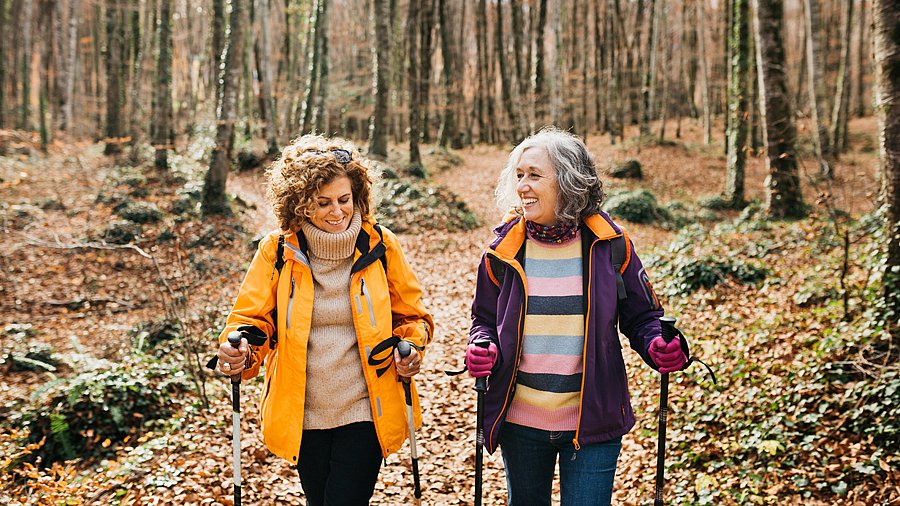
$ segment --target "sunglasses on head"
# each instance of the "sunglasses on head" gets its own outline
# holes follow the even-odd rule
[[[305,151],[307,153],[312,153],[318,155],[329,153],[333,154],[337,162],[343,165],[345,165],[351,161],[352,157],[351,153],[349,150],[338,148],[332,148],[327,150],[321,150],[313,149]]]

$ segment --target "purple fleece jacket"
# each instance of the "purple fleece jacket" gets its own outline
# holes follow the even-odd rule
[[[575,447],[610,440],[626,434],[635,424],[617,326],[648,365],[657,368],[647,354],[650,342],[662,333],[659,320],[664,313],[630,240],[627,245],[628,257],[623,277],[627,295],[626,300],[618,301],[614,268],[612,264],[610,240],[624,233],[604,212],[585,218],[581,226],[584,291],[585,336],[582,385],[577,428],[574,440]],[[496,449],[500,430],[514,394],[517,370],[522,349],[524,319],[528,302],[527,281],[523,269],[525,236],[524,220],[517,215],[494,229],[497,237],[484,254],[478,271],[469,342],[489,340],[497,345],[499,353],[491,374],[485,400],[484,424],[485,446],[490,453]]]

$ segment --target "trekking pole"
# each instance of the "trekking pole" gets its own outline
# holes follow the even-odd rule
[[[477,392],[476,428],[475,483],[475,506],[481,506],[482,502],[482,481],[484,432],[483,429],[484,407],[484,398],[487,388],[487,377],[483,376],[476,379],[474,388]],[[478,341],[473,344],[482,348],[488,348],[490,344],[488,341]]]
[[[411,456],[414,484],[414,494],[416,506],[421,504],[421,490],[415,434],[414,416],[412,404],[411,385],[411,379],[406,377],[400,377],[404,389],[407,414]],[[407,357],[411,352],[411,347],[409,342],[401,339],[397,344],[397,348],[399,355],[403,358]]]
[[[669,373],[663,373],[661,379],[661,385],[658,421],[658,448],[655,493],[654,506],[664,506],[663,498],[665,459],[665,446],[667,415],[667,406]],[[660,318],[663,339],[668,344],[676,335],[675,323],[676,319],[672,317],[664,317]]]
[[[234,506],[241,506],[241,464],[240,449],[241,445],[240,434],[240,392],[241,372],[231,376],[232,391],[233,423],[233,459],[234,481]],[[238,331],[233,331],[228,334],[227,338],[230,345],[237,350],[240,346],[242,334]]]

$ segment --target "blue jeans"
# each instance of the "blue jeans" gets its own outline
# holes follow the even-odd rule
[[[559,458],[561,501],[562,506],[610,505],[617,461],[621,448],[621,438],[594,444],[584,445],[576,452],[573,445],[574,431],[546,431],[505,422],[500,432],[499,443],[505,467],[508,493],[508,504],[512,506],[551,505],[551,491],[557,458]]]

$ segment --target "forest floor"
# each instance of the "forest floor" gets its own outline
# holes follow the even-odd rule
[[[235,195],[236,216],[210,219],[166,213],[160,221],[147,223],[129,247],[102,242],[102,230],[115,220],[114,204],[125,195],[168,209],[193,179],[162,175],[103,156],[101,144],[55,143],[48,154],[13,150],[0,157],[0,247],[3,251],[0,291],[0,359],[14,353],[9,327],[30,324],[34,338],[51,346],[59,362],[54,371],[19,371],[0,364],[0,504],[231,504],[231,411],[227,383],[216,375],[205,379],[208,410],[196,394],[179,399],[176,415],[110,447],[104,456],[70,460],[47,467],[28,465],[16,429],[22,408],[48,383],[86,370],[94,358],[118,362],[140,350],[134,329],[163,316],[182,319],[182,330],[198,344],[201,358],[214,354],[214,334],[224,320],[252,253],[247,240],[276,225],[264,198],[260,170],[231,174],[227,190]],[[714,388],[698,366],[672,380],[669,417],[670,451],[667,492],[671,504],[898,504],[898,456],[878,450],[870,439],[844,434],[840,411],[832,414],[815,445],[842,461],[838,467],[789,437],[749,432],[738,420],[752,419],[759,399],[772,399],[794,373],[817,360],[810,342],[820,338],[829,316],[794,303],[800,273],[808,273],[812,259],[822,260],[821,283],[836,284],[833,250],[817,251],[816,238],[830,227],[827,209],[837,208],[857,218],[874,210],[878,187],[874,118],[851,122],[851,151],[840,160],[832,183],[814,183],[814,164],[807,160],[801,170],[806,201],[812,205],[814,218],[765,230],[767,268],[778,271],[779,282],[753,286],[730,282],[686,295],[663,296],[663,303],[679,317],[696,353],[716,368],[720,384]],[[466,231],[423,229],[398,235],[436,321],[436,334],[418,378],[425,423],[417,435],[424,505],[472,504],[474,473],[475,394],[468,376],[448,377],[443,371],[461,369],[477,264],[501,214],[493,202],[493,185],[509,151],[500,147],[478,146],[456,152],[462,163],[432,173],[430,183],[456,192],[481,219],[482,226]],[[703,146],[698,125],[685,123],[684,138],[666,145],[626,143],[612,146],[604,136],[587,139],[602,171],[612,162],[634,157],[643,164],[645,179],[637,183],[603,177],[609,191],[641,187],[650,190],[661,203],[684,202],[692,209],[697,200],[723,190],[725,161],[721,143]],[[638,426],[623,439],[613,504],[652,504],[655,469],[658,377],[629,349],[624,350]],[[260,381],[243,383],[242,456],[245,504],[304,504],[297,471],[268,452],[259,437],[257,411]],[[694,246],[678,230],[624,222],[653,279],[655,261],[662,264]],[[413,504],[408,447],[386,459],[372,504]],[[500,452],[485,457],[484,504],[506,504]],[[747,164],[747,198],[763,199],[764,162],[752,156]],[[743,229],[713,236],[718,248],[762,239]],[[187,153],[176,158],[174,174],[195,174],[204,167]],[[699,223],[707,231],[739,217],[740,211],[723,211]],[[853,474],[845,469],[875,461],[875,471]],[[856,265],[850,279],[866,276],[865,267]],[[183,359],[180,368],[189,374],[194,365]],[[425,162],[435,155],[428,147]]]

